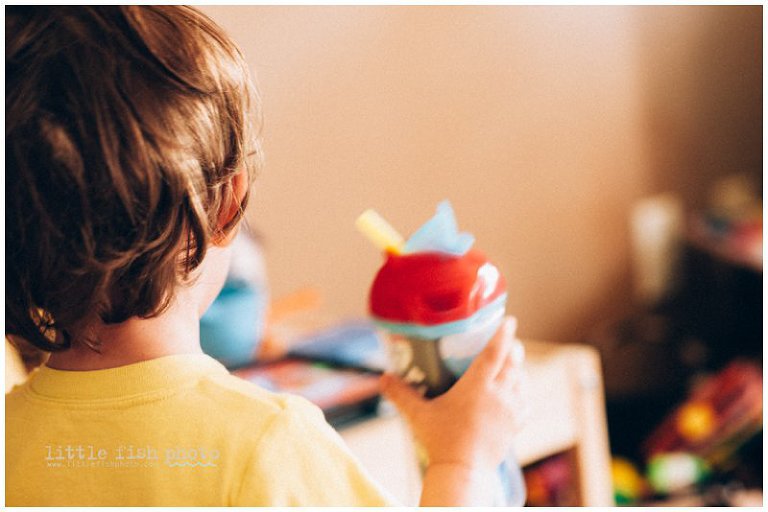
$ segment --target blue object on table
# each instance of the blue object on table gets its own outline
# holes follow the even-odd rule
[[[236,367],[251,363],[255,358],[256,352],[263,336],[267,294],[259,285],[239,280],[228,280],[217,297],[200,320],[200,337],[202,350],[228,367]]]
[[[295,347],[290,351],[288,355],[325,362],[335,365],[363,368],[375,371],[384,371],[386,367],[386,357],[380,340],[373,324],[367,321],[351,321],[313,334],[297,342]]]

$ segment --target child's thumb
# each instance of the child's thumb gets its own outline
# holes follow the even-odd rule
[[[424,400],[420,394],[410,386],[397,377],[391,374],[385,373],[381,379],[381,387],[383,395],[396,406],[396,407],[406,418],[410,418],[421,405]]]

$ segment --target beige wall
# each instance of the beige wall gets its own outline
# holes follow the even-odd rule
[[[379,254],[352,228],[355,217],[366,208],[374,207],[406,235],[431,215],[438,200],[450,198],[462,227],[476,234],[477,244],[495,260],[509,280],[509,311],[519,316],[522,336],[568,341],[579,340],[599,317],[628,304],[629,271],[627,216],[632,200],[670,187],[693,199],[703,190],[704,178],[742,168],[761,176],[762,13],[760,7],[204,7],[240,43],[254,71],[263,96],[266,167],[258,181],[249,215],[250,223],[264,234],[272,289],[277,297],[308,284],[318,287],[325,295],[325,308],[340,317],[364,314],[368,285],[380,261]]]

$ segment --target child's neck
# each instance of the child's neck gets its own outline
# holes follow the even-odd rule
[[[109,325],[101,324],[93,328],[94,335],[101,343],[99,353],[76,339],[70,348],[62,352],[52,353],[46,365],[52,368],[64,370],[95,370],[112,368],[175,354],[202,353],[199,337],[199,319],[215,298],[224,284],[231,259],[231,246],[210,246],[202,263],[187,285],[177,286],[174,292],[174,299],[168,308],[157,317],[145,319],[134,317],[122,323]]]
[[[202,352],[199,339],[199,315],[196,307],[190,306],[186,307],[177,299],[173,305],[158,317],[143,319],[134,317],[120,324],[98,326],[95,330],[95,335],[101,342],[98,352],[81,342],[73,341],[71,348],[64,351],[52,353],[46,365],[54,369],[79,371],[105,369],[117,367],[170,355]]]

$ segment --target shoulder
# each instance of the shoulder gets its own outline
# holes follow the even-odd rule
[[[395,503],[394,499],[374,480],[349,449],[340,436],[325,420],[320,408],[299,397],[285,397],[284,406],[280,412],[272,417],[267,428],[262,431],[255,448],[250,455],[236,502],[240,506],[263,504],[275,506],[383,506]]]
[[[339,435],[326,421],[320,408],[300,396],[272,392],[234,376],[222,374],[208,377],[200,383],[201,391],[215,397],[219,406],[235,411],[240,420],[232,423],[243,425],[245,417],[250,425],[248,436],[239,436],[243,468],[240,488],[234,501],[239,505],[304,506],[339,505],[384,505],[394,503],[393,499],[375,483],[348,448]]]
[[[200,394],[215,402],[217,407],[242,413],[257,412],[263,416],[307,416],[315,421],[319,420],[324,422],[323,414],[318,407],[300,396],[274,392],[235,376],[222,373],[223,374],[208,375],[197,384],[196,391]]]

